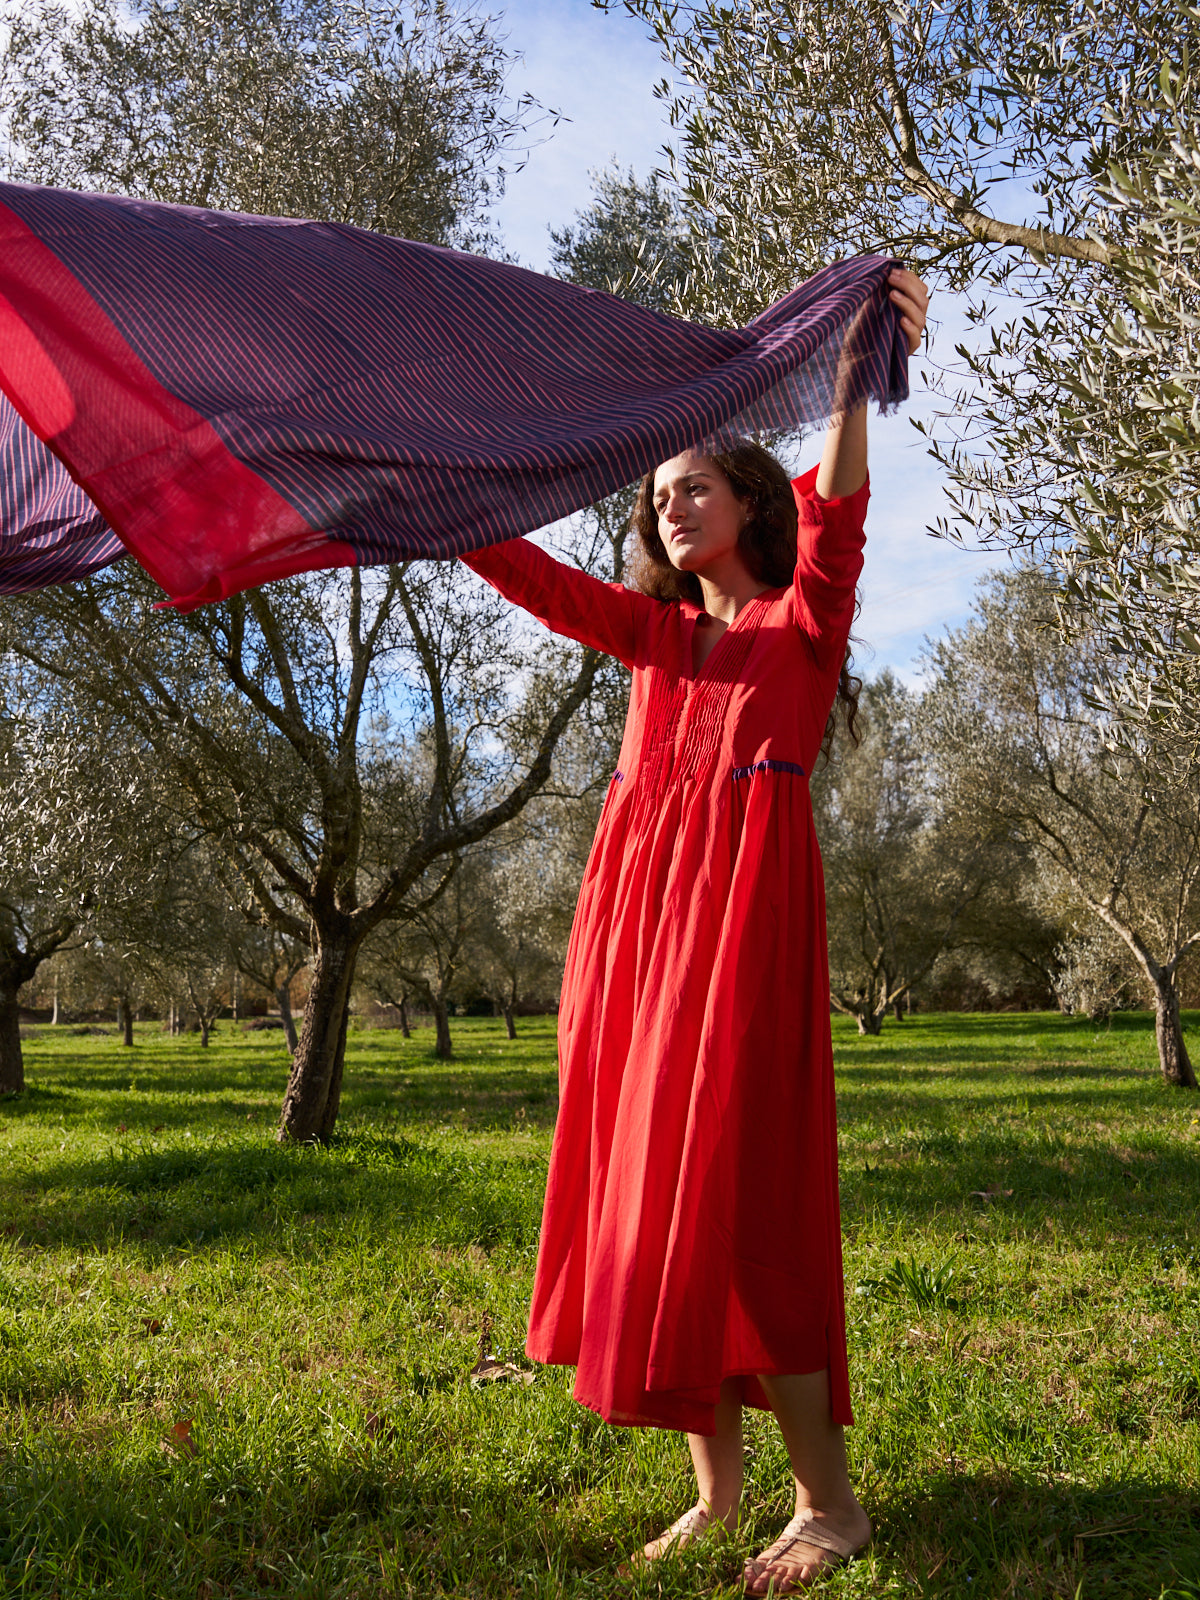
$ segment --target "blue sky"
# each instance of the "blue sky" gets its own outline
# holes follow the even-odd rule
[[[658,163],[660,147],[669,136],[663,109],[651,89],[666,71],[653,41],[624,13],[601,14],[586,0],[513,0],[501,6],[511,48],[525,57],[511,79],[515,90],[527,90],[564,118],[531,151],[523,169],[512,176],[496,216],[506,244],[523,264],[543,271],[548,267],[549,227],[567,225],[590,198],[589,172],[615,162],[644,176]],[[871,443],[872,495],[867,566],[862,584],[863,610],[855,633],[873,648],[856,652],[873,671],[888,664],[911,679],[923,638],[965,619],[974,582],[998,559],[945,544],[923,531],[945,509],[941,472],[925,454],[926,444],[909,422],[909,415],[930,416],[934,403],[919,381],[920,360],[915,358],[910,372],[913,393],[908,412],[888,419],[873,418]],[[963,339],[965,327],[958,305],[936,298],[933,355]]]

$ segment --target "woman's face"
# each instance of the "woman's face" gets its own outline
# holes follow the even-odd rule
[[[712,460],[697,452],[686,452],[660,465],[655,471],[653,502],[657,515],[658,531],[669,560],[676,569],[701,574],[708,568],[725,564],[731,556],[739,560],[738,538],[746,518],[746,508],[736,495],[726,475]]]

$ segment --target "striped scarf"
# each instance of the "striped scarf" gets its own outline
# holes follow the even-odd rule
[[[885,286],[892,261],[864,256],[827,266],[741,330],[700,326],[502,262],[333,224],[257,217],[21,185],[0,184],[0,510],[0,593],[77,579],[131,553],[183,610],[303,570],[454,555],[520,535],[592,504],[682,450],[726,432],[793,431],[830,415],[847,329],[854,328],[837,403],[893,405],[907,396],[907,344]]]

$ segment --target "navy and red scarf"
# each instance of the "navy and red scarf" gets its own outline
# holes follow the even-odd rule
[[[829,265],[742,329],[715,329],[665,317],[631,303],[493,260],[328,223],[263,218],[23,185],[0,185],[0,593],[81,578],[130,552],[183,609],[302,570],[455,555],[531,531],[604,497],[661,460],[723,431],[794,430],[830,414],[845,332],[855,325],[853,372],[838,401],[890,406],[907,396],[907,345],[885,287],[892,261],[866,256]]]

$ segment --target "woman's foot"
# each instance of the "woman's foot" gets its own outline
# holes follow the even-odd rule
[[[825,1513],[811,1508],[801,1512],[789,1522],[776,1542],[757,1557],[745,1564],[743,1576],[746,1594],[783,1596],[801,1591],[862,1550],[870,1540],[871,1524],[865,1512],[856,1502],[854,1508]]]
[[[633,1569],[681,1550],[700,1539],[723,1539],[730,1531],[725,1521],[713,1515],[707,1506],[698,1503],[689,1509],[659,1536],[645,1545],[642,1551],[630,1557],[620,1570],[623,1576],[628,1576]],[[732,1515],[736,1522],[736,1509]]]

